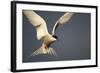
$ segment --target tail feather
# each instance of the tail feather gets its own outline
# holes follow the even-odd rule
[[[32,53],[32,57],[33,56],[41,54],[46,54],[46,53],[45,49],[41,47],[42,48],[37,49],[36,51]]]
[[[52,48],[48,48],[47,53],[52,55],[57,56],[57,55],[56,51]]]
[[[42,47],[38,49],[29,56],[29,57],[38,55],[43,54],[48,54],[52,55],[57,56],[57,55],[56,51],[52,48],[48,47],[50,48],[46,49],[43,47]]]

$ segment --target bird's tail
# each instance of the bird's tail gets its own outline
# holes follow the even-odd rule
[[[48,54],[52,55],[57,56],[56,52],[53,48],[49,47],[50,48],[44,48],[46,47],[42,46],[40,48],[33,52],[30,56],[34,56],[42,54]]]

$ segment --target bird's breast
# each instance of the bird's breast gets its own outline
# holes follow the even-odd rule
[[[43,37],[43,40],[45,44],[51,44],[57,40],[50,35],[45,35],[47,36]]]

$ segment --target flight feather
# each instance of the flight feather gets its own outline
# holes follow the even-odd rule
[[[49,35],[48,34],[47,26],[45,21],[42,17],[32,10],[23,10],[24,15],[28,18],[29,22],[36,28],[37,34],[37,38],[38,40],[42,39],[45,35]]]
[[[54,35],[58,27],[62,26],[70,20],[74,13],[72,12],[67,12],[59,18],[55,24],[52,31],[52,35]]]

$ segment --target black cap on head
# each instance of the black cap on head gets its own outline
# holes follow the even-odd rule
[[[59,38],[55,35],[52,36],[56,39],[57,39]]]

